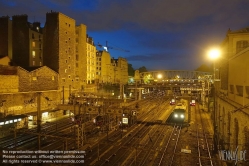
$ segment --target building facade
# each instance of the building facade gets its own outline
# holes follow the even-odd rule
[[[11,21],[9,16],[2,16],[4,17],[0,17],[0,56],[9,56],[10,59],[12,59],[12,21]]]
[[[216,80],[217,78],[221,81],[215,82],[215,108],[214,121],[217,132],[220,148],[234,150],[238,147],[239,150],[245,150],[249,151],[249,107],[249,79],[248,75],[249,71],[249,27],[244,29],[236,31],[228,30],[226,37],[221,45],[222,51],[222,57],[215,64],[216,71],[215,69]]]
[[[16,15],[12,17],[12,48],[13,53],[12,57],[13,63],[19,66],[25,67],[38,66],[42,66],[43,64],[43,57],[42,40],[43,36],[42,33],[42,29],[39,22],[29,23],[28,20],[28,16],[26,15]]]
[[[85,85],[86,87],[87,69],[87,51],[86,53],[87,47],[87,43],[86,45],[87,37],[87,29],[86,25],[82,24],[78,25],[80,26],[76,26],[76,33],[75,54],[76,55],[75,60],[76,60],[75,65],[75,73],[76,85],[75,85],[77,89],[84,90]]]
[[[77,85],[75,77],[75,64],[76,59],[75,48],[75,44],[76,40],[75,36],[75,20],[59,12],[55,12],[51,11],[51,12],[46,14],[46,22],[44,28],[44,42],[43,46],[44,50],[44,65],[45,65],[52,69],[60,75],[59,84],[59,88],[64,90],[65,97],[68,98],[73,90],[75,90]]]
[[[87,37],[86,43],[87,47],[86,51],[87,53],[87,78],[86,80],[87,84],[93,84],[95,83],[96,75],[96,48],[94,44],[93,38],[88,36]]]

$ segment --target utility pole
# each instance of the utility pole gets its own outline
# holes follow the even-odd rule
[[[41,92],[38,92],[37,95],[37,133],[39,134],[38,137],[38,150],[40,150],[40,142],[41,144],[40,139],[41,124]]]

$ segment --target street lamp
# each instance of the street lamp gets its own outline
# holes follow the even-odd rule
[[[210,58],[213,62],[214,72],[213,70],[214,74],[213,72],[214,78],[213,78],[215,82],[215,70],[216,72],[215,65],[215,61],[220,57],[221,53],[219,49],[216,48],[214,49],[209,50],[208,54],[209,60]]]
[[[213,86],[214,90],[213,99],[213,111],[212,113],[213,117],[213,121],[214,137],[214,150],[217,151],[217,144],[219,147],[219,140],[217,131],[216,120],[216,109],[215,100],[216,96],[215,87],[216,89],[215,84],[215,71],[216,73],[215,65],[215,61],[220,57],[221,53],[219,49],[216,48],[214,49],[209,50],[208,55],[208,56],[213,62]]]
[[[158,74],[157,77],[159,79],[161,79],[162,78],[162,74]]]

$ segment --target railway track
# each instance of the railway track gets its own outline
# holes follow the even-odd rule
[[[196,123],[196,137],[197,141],[198,157],[198,165],[203,166],[203,165],[208,166],[212,166],[216,165],[215,161],[213,161],[212,157],[212,153],[211,151],[213,146],[213,142],[212,138],[209,137],[210,135],[207,129],[204,124],[206,122],[199,108],[199,105],[195,106],[197,107],[198,113],[196,113],[196,120],[198,120],[198,123]]]
[[[162,151],[160,151],[158,155],[155,160],[154,159],[153,165],[164,166],[170,166],[174,164],[174,159],[178,142],[180,135],[182,127],[182,125],[177,125],[176,123],[173,127],[171,132],[168,138],[167,142]]]

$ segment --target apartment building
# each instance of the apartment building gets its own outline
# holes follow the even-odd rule
[[[44,43],[43,47],[44,51],[44,64],[58,73],[60,77],[59,82],[59,87],[64,90],[65,98],[68,98],[72,91],[76,89],[78,84],[79,79],[76,79],[75,74],[76,57],[75,50],[76,35],[75,34],[75,20],[59,12],[54,12],[52,11],[46,14],[46,22],[44,28]]]
[[[86,45],[87,37],[87,26],[83,24],[79,24],[81,25],[76,26],[76,35],[75,52],[75,56],[76,54],[75,61],[75,77],[77,84],[74,86],[78,89],[83,90],[86,85],[87,71],[87,51],[87,43]]]
[[[87,84],[93,84],[95,83],[96,75],[96,48],[94,44],[93,38],[88,36],[87,37],[86,43],[87,47],[86,51],[87,53],[87,76],[86,80]]]
[[[1,17],[0,20],[0,55],[7,55],[11,58],[15,65],[18,65],[23,67],[42,66],[43,64],[43,57],[42,40],[43,36],[42,33],[42,29],[39,22],[36,22],[32,23],[28,22],[28,16],[26,15],[16,15],[12,16],[12,20],[11,21],[9,17]]]

